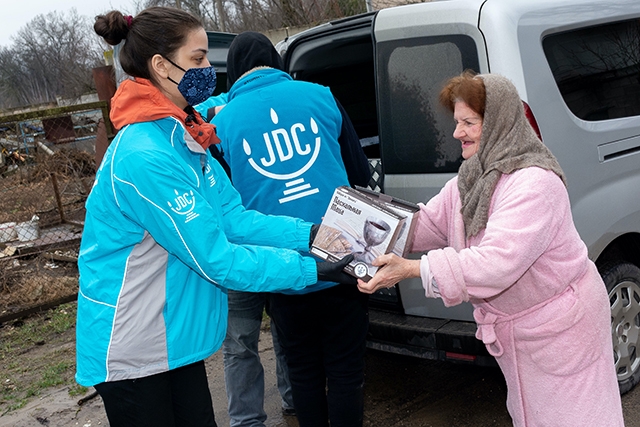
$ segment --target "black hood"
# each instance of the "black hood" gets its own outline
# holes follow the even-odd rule
[[[240,34],[235,37],[229,48],[227,59],[227,69],[228,89],[246,72],[256,67],[265,66],[284,71],[284,67],[282,59],[269,39],[261,33],[248,31]]]

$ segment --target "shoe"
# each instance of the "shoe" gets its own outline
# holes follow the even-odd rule
[[[283,406],[282,410],[282,414],[285,416],[295,416],[296,414],[296,412],[294,408],[284,408]]]

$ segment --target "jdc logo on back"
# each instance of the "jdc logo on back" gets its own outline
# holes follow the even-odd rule
[[[320,192],[318,188],[314,188],[301,177],[315,162],[320,151],[321,139],[317,123],[311,116],[307,126],[302,123],[295,123],[288,129],[280,127],[262,134],[263,141],[248,141],[243,138],[243,150],[248,157],[248,161],[252,168],[265,177],[276,180],[284,181],[283,197],[279,198],[279,203],[282,204]],[[270,117],[273,124],[278,126],[279,118],[275,110],[270,108]],[[252,156],[254,151],[264,154],[266,149],[266,155],[257,159]],[[264,143],[264,148],[260,145]]]

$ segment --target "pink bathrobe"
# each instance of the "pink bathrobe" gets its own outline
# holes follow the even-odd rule
[[[422,280],[428,295],[430,278],[434,278],[445,305],[452,306],[469,300],[474,306],[474,317],[478,325],[477,338],[483,341],[502,369],[508,386],[507,407],[515,426],[584,427],[615,427],[624,425],[620,398],[613,358],[609,302],[605,286],[573,224],[566,187],[555,173],[536,167],[529,167],[501,177],[493,194],[486,228],[466,242],[456,177],[448,182],[440,193],[421,207],[413,248],[414,252],[429,251],[421,262]]]

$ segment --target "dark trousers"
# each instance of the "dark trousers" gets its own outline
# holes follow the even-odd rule
[[[209,391],[204,362],[196,363],[155,375],[136,379],[101,383],[95,386],[103,400],[110,427],[216,427],[211,396]]]
[[[338,285],[331,288],[303,295],[270,294],[271,315],[286,356],[295,408],[300,427],[335,427],[358,427],[363,425],[363,394],[365,341],[368,328],[368,296],[359,292],[356,286]]]

